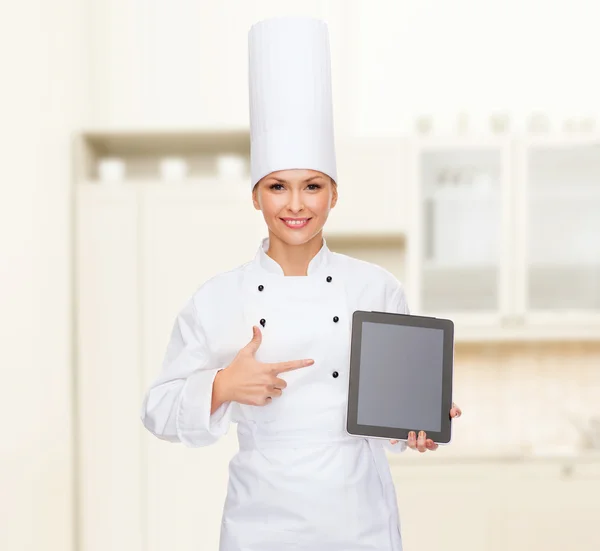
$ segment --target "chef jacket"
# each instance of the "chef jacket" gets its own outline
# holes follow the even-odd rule
[[[144,426],[158,438],[192,447],[210,446],[226,434],[231,423],[237,423],[239,450],[230,461],[228,488],[221,522],[220,551],[283,551],[289,549],[309,551],[402,551],[402,545],[396,495],[385,451],[400,452],[407,448],[404,441],[392,446],[389,440],[352,436],[345,431],[352,314],[356,309],[409,313],[402,284],[391,273],[377,265],[330,251],[324,238],[320,251],[310,260],[306,276],[285,276],[280,265],[266,254],[270,239],[263,239],[253,260],[212,278],[199,287],[176,318],[159,375],[146,392],[140,413]],[[218,371],[228,366],[240,349],[250,342],[253,324],[261,327],[262,341],[255,358],[260,362],[275,362],[311,358],[315,364],[278,375],[288,383],[281,396],[260,407],[226,401],[211,416],[212,384]]]

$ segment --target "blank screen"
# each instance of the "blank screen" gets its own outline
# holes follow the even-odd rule
[[[358,424],[364,425],[406,428],[417,431],[441,431],[441,421],[443,362],[443,330],[419,327],[414,327],[365,322],[362,325],[362,332],[357,420]]]

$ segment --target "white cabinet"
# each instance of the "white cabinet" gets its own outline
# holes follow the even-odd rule
[[[175,317],[179,309],[201,283],[220,273],[252,259],[265,230],[261,214],[253,209],[250,198],[225,199],[223,195],[212,198],[197,190],[183,188],[176,192],[158,185],[140,194],[141,242],[141,271],[140,292],[143,311],[141,315],[142,331],[143,383],[146,388],[157,375]],[[227,487],[228,463],[238,447],[234,427],[219,444],[193,451],[180,445],[172,446],[146,433],[144,439],[147,449],[147,478],[146,482],[148,551],[217,549],[221,515]],[[218,311],[209,314],[220,316]]]
[[[501,551],[564,550],[595,551],[600,548],[600,534],[596,527],[600,512],[600,464],[599,460],[547,458],[534,459],[470,458],[446,460],[440,456],[430,457],[408,450],[409,456],[391,456],[392,472],[397,494],[404,548],[420,551]]]
[[[159,372],[175,317],[185,302],[203,282],[214,275],[252,259],[265,232],[261,213],[254,210],[249,198],[215,192],[215,187],[224,183],[215,181],[214,186],[125,183],[116,185],[84,184],[76,186],[77,236],[77,366],[78,422],[80,548],[84,551],[124,548],[134,551],[155,551],[217,549],[222,505],[226,492],[228,463],[238,446],[234,429],[217,446],[194,450],[156,439],[143,428],[139,416],[144,391]]]
[[[139,416],[142,375],[139,322],[142,311],[139,292],[138,231],[138,209],[137,192],[133,189],[109,189],[93,186],[77,186],[76,191],[76,371],[77,420],[78,498],[79,541],[77,547],[83,551],[99,551],[122,548],[132,551],[142,551],[144,518],[142,504],[144,494],[142,444]]]
[[[413,141],[410,156],[411,206],[408,236],[407,287],[413,312],[454,319],[457,340],[501,339],[600,338],[600,140],[536,140],[502,139],[474,140],[458,138],[451,140],[422,139]]]
[[[499,315],[508,310],[507,280],[508,276],[503,254],[507,249],[510,240],[508,217],[510,211],[509,146],[506,142],[454,144],[430,141],[414,143],[412,174],[414,179],[412,221],[409,242],[409,261],[412,265],[410,287],[414,296],[411,301],[415,311],[430,313],[470,314],[479,320],[486,319],[490,322],[497,322]]]
[[[516,189],[517,209],[517,224],[522,230],[517,242],[519,277],[518,311],[530,323],[564,323],[573,320],[600,322],[600,140],[556,140],[539,138],[525,142],[519,152],[520,184]]]

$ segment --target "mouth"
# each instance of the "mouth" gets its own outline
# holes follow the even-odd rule
[[[299,229],[305,227],[312,218],[280,218],[287,227],[293,229]]]

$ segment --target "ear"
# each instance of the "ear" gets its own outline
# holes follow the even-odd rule
[[[257,183],[254,187],[252,191],[252,199],[254,207],[257,210],[262,210],[259,201],[258,196],[258,192],[259,184]]]
[[[332,194],[331,205],[330,203],[330,208],[334,208],[337,202],[338,198],[338,196],[337,185],[333,179],[331,179]]]

